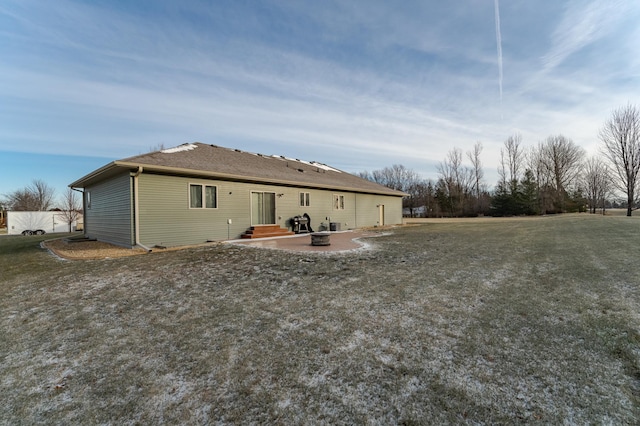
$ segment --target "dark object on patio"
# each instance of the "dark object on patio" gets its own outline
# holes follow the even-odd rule
[[[290,221],[292,225],[292,229],[296,234],[312,232],[309,228],[308,221],[305,217],[301,216],[294,216],[294,217],[290,219]]]
[[[311,220],[309,215],[306,213],[301,216],[295,216],[289,220],[292,227],[292,231],[297,234],[304,233],[311,233],[314,231],[311,227]]]
[[[310,233],[314,232],[312,228],[311,227],[311,220],[310,216],[306,213],[304,213],[303,216],[307,221],[307,227]]]
[[[311,245],[316,246],[326,246],[330,245],[330,236],[331,234],[327,232],[320,232],[316,233],[312,233],[311,236]]]

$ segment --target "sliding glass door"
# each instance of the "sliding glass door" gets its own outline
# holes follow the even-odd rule
[[[251,195],[252,221],[252,225],[259,225],[276,224],[275,207],[275,193],[267,192],[252,192]]]

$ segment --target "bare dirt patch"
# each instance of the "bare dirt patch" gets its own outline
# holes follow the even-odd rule
[[[71,242],[66,239],[56,239],[42,242],[43,246],[51,251],[58,256],[69,260],[90,259],[118,258],[128,256],[133,256],[148,253],[143,249],[130,249],[103,242],[94,241]]]

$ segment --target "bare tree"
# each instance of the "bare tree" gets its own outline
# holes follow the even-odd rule
[[[37,179],[32,181],[32,184],[24,188],[16,190],[13,192],[6,195],[6,203],[9,210],[20,211],[48,211],[52,206],[55,193],[55,189],[42,180]]]
[[[504,148],[500,150],[501,160],[498,171],[500,178],[501,184],[506,188],[514,185],[521,179],[522,169],[525,159],[525,152],[522,146],[522,138],[520,134],[514,134],[507,139],[504,143]]]
[[[166,149],[164,143],[160,143],[153,146],[152,145],[149,149],[149,152],[154,152],[161,151]]]
[[[36,198],[40,211],[45,211],[49,210],[52,206],[54,201],[55,189],[47,184],[44,180],[37,179],[32,182],[30,189],[32,191]]]
[[[543,161],[543,145],[540,141],[537,146],[532,146],[526,156],[526,168],[530,171],[537,200],[537,209],[540,213],[547,211],[547,205],[546,194],[542,189],[549,186],[548,178],[545,172],[545,169]]]
[[[442,208],[448,210],[452,216],[457,215],[464,214],[468,197],[471,192],[473,177],[472,170],[462,165],[462,150],[455,148],[448,152],[447,157],[444,161],[439,164],[438,171],[440,177],[437,184],[437,188],[441,201]]]
[[[23,188],[14,191],[5,195],[5,200],[4,202],[8,210],[19,211],[32,211],[37,210],[35,198],[33,196],[27,188]]]
[[[605,212],[605,204],[606,198],[611,188],[609,171],[605,163],[598,157],[595,156],[588,159],[585,163],[583,182],[589,204],[590,211],[595,214],[599,205],[602,210],[603,215]]]
[[[530,147],[529,151],[526,157],[526,168],[532,172],[534,176],[537,181],[542,182],[544,174],[543,171],[543,164],[541,156],[542,148],[542,143],[539,143],[538,146],[534,146]]]
[[[480,196],[482,181],[484,174],[480,157],[483,149],[482,143],[478,141],[474,146],[472,150],[467,153],[467,157],[468,157],[471,163],[471,168],[473,175],[473,191],[475,196],[478,197]]]
[[[72,224],[77,221],[81,214],[81,207],[80,198],[77,191],[73,190],[72,188],[68,188],[63,197],[61,211],[59,215],[65,223],[67,223],[69,228],[69,232],[72,232]]]
[[[477,141],[474,145],[472,150],[467,153],[467,156],[471,163],[471,172],[473,176],[473,193],[475,197],[475,213],[479,213],[485,208],[482,204],[483,198],[482,194],[487,190],[483,182],[484,174],[480,157],[483,147],[481,142]]]
[[[614,174],[616,186],[627,195],[627,216],[632,216],[632,211],[636,203],[636,195],[640,170],[640,108],[630,104],[613,111],[610,119],[600,129],[599,136],[604,145],[603,150],[604,154],[611,164]]]
[[[415,198],[417,199],[416,206],[424,209],[423,213],[424,217],[431,217],[438,214],[438,207],[436,202],[435,193],[435,188],[433,182],[430,180],[424,180],[419,182],[418,182],[415,188]],[[412,215],[415,212],[411,211]]]
[[[548,137],[546,141],[542,144],[540,153],[543,170],[546,175],[554,191],[554,196],[560,210],[564,209],[567,194],[569,190],[574,189],[573,185],[577,183],[579,175],[581,171],[582,160],[584,156],[584,150],[580,147],[574,144],[572,140],[560,135]]]
[[[358,174],[359,177],[378,183],[389,188],[405,192],[409,192],[409,189],[417,183],[420,179],[419,175],[414,171],[405,167],[404,165],[395,164],[390,167],[385,167],[384,169],[376,170],[372,172],[365,171]]]
[[[420,185],[421,181],[420,176],[412,170],[405,167],[404,165],[395,164],[390,167],[386,167],[382,169],[371,172],[366,171],[358,173],[359,177],[378,183],[392,189],[402,191],[410,195],[403,197],[403,207],[409,208],[411,217],[413,217],[415,208],[419,207],[421,187]]]

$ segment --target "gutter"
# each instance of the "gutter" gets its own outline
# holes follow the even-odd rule
[[[152,252],[152,249],[140,243],[139,226],[139,210],[138,181],[138,177],[142,174],[143,170],[143,166],[138,166],[138,169],[136,173],[132,175],[133,179],[134,199],[134,227],[135,241],[135,245],[144,249],[148,252]]]
[[[106,172],[113,170],[117,168],[114,160],[106,165],[92,172],[80,179],[67,186],[72,187],[86,187],[85,181],[90,180]]]

